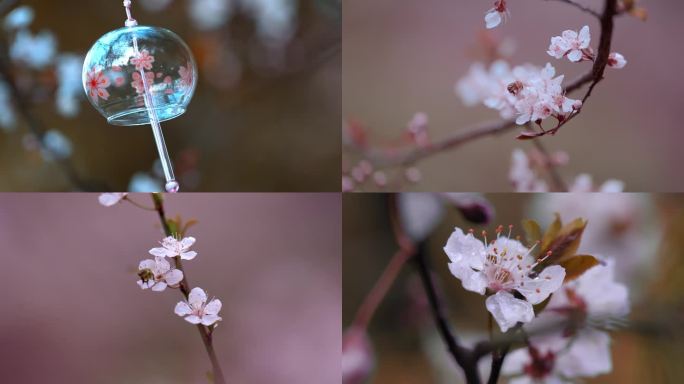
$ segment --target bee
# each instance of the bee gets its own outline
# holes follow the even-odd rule
[[[139,271],[137,274],[140,278],[142,280],[143,284],[147,284],[150,280],[154,281],[154,274],[151,270],[146,268]]]
[[[524,86],[522,82],[518,80],[508,85],[507,88],[508,92],[514,95],[516,95],[522,90]]]

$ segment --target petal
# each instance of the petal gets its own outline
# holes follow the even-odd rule
[[[195,258],[197,254],[197,252],[193,251],[189,251],[187,252],[181,252],[180,257],[184,260],[191,260]]]
[[[540,303],[546,299],[550,294],[558,290],[562,284],[566,274],[564,268],[557,265],[546,267],[536,278],[525,278],[516,289],[519,292],[533,305]]]
[[[167,249],[162,247],[156,247],[158,248],[153,248],[148,251],[152,255],[160,257],[172,257],[177,255]]]
[[[209,326],[213,324],[218,321],[222,320],[222,318],[216,315],[206,315],[201,318],[201,323],[206,326]]]
[[[188,299],[188,303],[192,306],[197,308],[204,304],[207,300],[207,297],[205,291],[198,287],[192,289],[189,295]]]
[[[99,195],[98,200],[101,205],[109,207],[114,205],[122,200],[126,195],[126,193],[103,193]]]
[[[493,254],[495,248],[498,255],[504,254],[508,257],[513,257],[520,256],[525,258],[527,262],[534,262],[530,255],[529,257],[529,252],[528,248],[523,245],[520,241],[506,237],[502,236],[497,239],[489,244],[488,250],[488,254]]]
[[[471,234],[464,234],[460,228],[456,228],[450,236],[446,244],[443,249],[452,263],[454,263],[476,269],[482,269],[484,266],[484,262],[486,255],[486,251],[483,243]]]
[[[493,10],[486,14],[484,20],[485,18],[486,28],[490,29],[494,28],[500,24],[502,20],[501,15],[497,12]]]
[[[174,269],[169,271],[164,275],[165,282],[169,285],[175,285],[179,283],[183,280],[183,272],[177,269]]]
[[[188,315],[192,313],[192,309],[190,307],[186,302],[182,301],[183,302],[178,302],[176,306],[175,307],[174,311],[177,315],[182,316]]]
[[[576,32],[572,30],[564,30],[561,35],[564,41],[569,42],[577,39],[578,35],[577,32]]]
[[[221,309],[222,307],[222,302],[218,299],[213,299],[205,306],[204,311],[205,314],[213,315],[217,315]]]
[[[503,365],[501,369],[502,374],[507,375],[516,375],[520,374],[524,372],[524,366],[530,362],[530,358],[529,353],[527,348],[520,348],[509,353],[506,357],[504,361]]]
[[[476,271],[469,267],[458,263],[449,263],[448,265],[452,274],[460,280],[464,289],[484,295],[488,284],[486,276],[483,272]]]
[[[191,315],[186,317],[185,316],[185,320],[193,324],[197,324],[201,323],[201,318],[195,315]]]
[[[505,332],[510,328],[514,326],[519,322],[528,323],[534,318],[534,314],[532,306],[529,302],[515,298],[511,293],[504,291],[500,291],[486,299],[486,305],[487,309],[492,315],[500,327],[501,331]]]
[[[137,283],[140,287],[140,288],[144,290],[149,288],[151,283],[152,284],[154,283],[151,281],[143,282],[142,280],[138,280]]]
[[[610,338],[608,334],[604,332],[593,330],[582,331],[573,342],[567,352],[558,356],[556,363],[556,369],[566,376],[571,377],[592,377],[601,374],[609,373],[612,369],[612,365],[610,347]]]
[[[144,259],[146,260],[142,260],[139,264],[139,270],[141,270],[148,269],[153,270],[156,266],[155,260],[151,259]]]
[[[589,27],[585,25],[585,26],[581,28],[578,35],[578,39],[580,42],[580,48],[584,48],[583,49],[588,47],[590,43],[590,32]]]
[[[160,281],[161,282],[157,282],[152,288],[152,291],[159,292],[163,291],[166,289],[167,285],[167,283]]]
[[[581,60],[582,56],[582,52],[579,50],[578,50],[574,49],[576,50],[571,50],[567,57],[568,57],[569,60],[573,62],[578,62]]]
[[[193,245],[196,241],[197,240],[193,237],[185,237],[180,242],[183,249],[186,249]]]

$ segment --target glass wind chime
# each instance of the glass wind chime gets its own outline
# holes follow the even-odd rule
[[[126,126],[151,124],[152,129],[166,181],[165,188],[167,192],[178,192],[179,185],[175,178],[161,129],[160,122],[174,118],[184,113],[193,95],[197,80],[196,64],[188,47],[176,34],[164,28],[145,26],[139,26],[130,11],[131,0],[123,0],[127,17],[125,27],[109,32],[98,39],[86,55],[82,72],[83,86],[91,103],[107,120],[109,124]]]

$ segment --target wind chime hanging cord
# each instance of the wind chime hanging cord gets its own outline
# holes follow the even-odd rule
[[[179,185],[174,176],[171,160],[170,160],[163,136],[160,124],[154,104],[154,100],[150,91],[148,82],[145,75],[144,68],[140,68],[140,72],[142,83],[144,90],[144,102],[147,110],[155,141],[158,150],[163,171],[166,179],[165,189],[167,192],[176,193],[179,189]],[[125,9],[127,17],[125,24],[126,27],[133,27],[138,25],[137,21],[133,18],[130,10],[131,4],[131,0],[124,0],[123,5]],[[134,34],[133,39],[134,51],[135,55],[139,55],[138,41]]]

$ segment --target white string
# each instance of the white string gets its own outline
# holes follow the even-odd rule
[[[143,95],[145,106],[147,110],[155,141],[158,150],[163,171],[166,178],[165,191],[174,193],[178,191],[179,185],[175,178],[172,166],[165,143],[159,120],[154,105],[154,100],[150,91],[145,74],[145,68],[141,67],[139,71],[144,91]],[[137,26],[137,21],[133,18],[130,10],[131,0],[124,0],[123,4],[126,10],[127,18],[125,25],[129,27]],[[137,38],[134,33],[133,37],[134,53],[138,57],[140,54]]]

